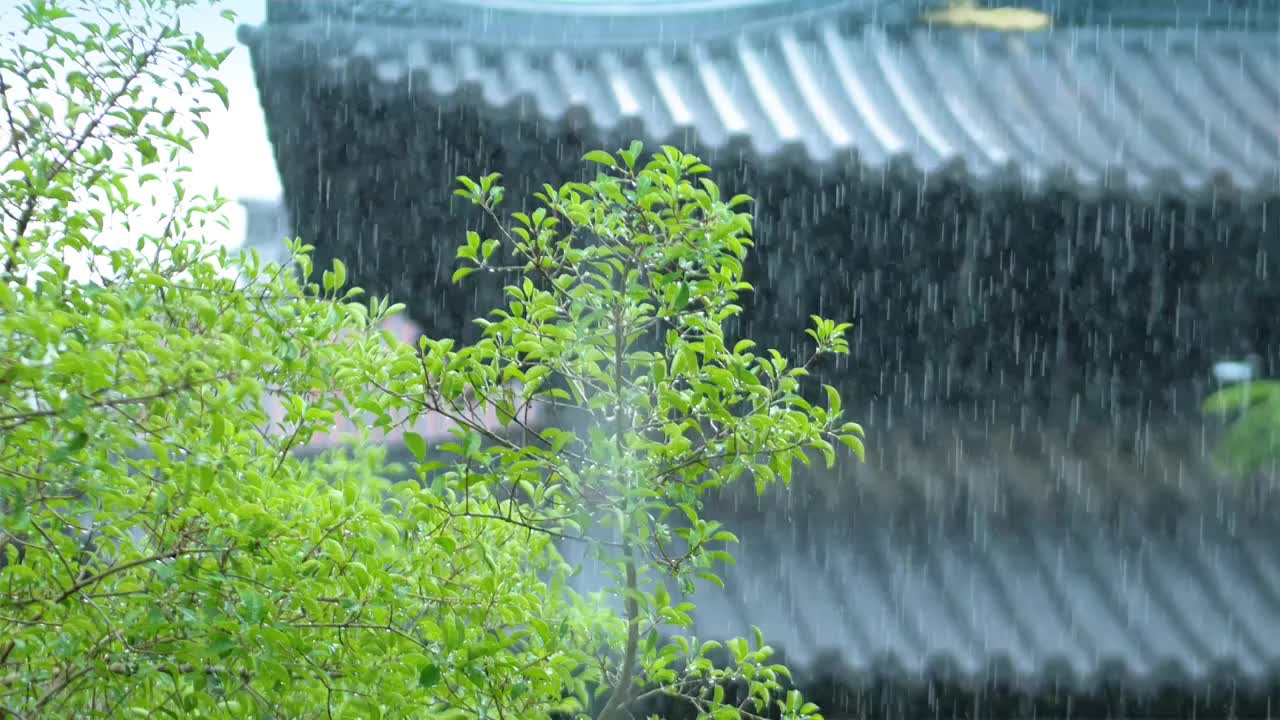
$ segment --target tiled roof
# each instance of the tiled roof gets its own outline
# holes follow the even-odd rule
[[[485,35],[495,44],[536,45],[571,41],[575,44],[634,42],[643,45],[689,37],[704,38],[731,34],[757,23],[834,11],[849,20],[881,24],[904,24],[945,5],[946,0],[613,0],[605,4],[596,0],[266,0],[268,22],[351,21],[374,25],[410,26],[422,34],[445,37],[467,34]],[[1006,3],[979,1],[980,6],[1011,5],[1048,14],[1057,25],[1200,27],[1273,30],[1280,28],[1280,8],[1271,0],[1020,0]]]
[[[1213,459],[1225,428],[1218,418],[1206,416],[1161,422],[1116,416],[1108,423],[1070,428],[1068,422],[1041,417],[1028,425],[977,416],[964,416],[938,408],[880,405],[853,412],[871,431],[866,464],[839,466],[839,476],[822,475],[803,485],[821,507],[870,501],[883,508],[949,512],[958,508],[999,515],[1030,513],[1043,517],[1061,514],[1106,516],[1133,511],[1145,516],[1184,516],[1209,510],[1258,516],[1280,515],[1280,468],[1247,480],[1222,473]],[[275,246],[289,234],[287,215],[279,202],[244,201],[248,217],[246,246]],[[405,342],[415,343],[422,331],[403,315],[389,320],[386,328]],[[444,433],[436,418],[424,417],[420,433],[433,438]]]
[[[681,36],[672,26],[651,51],[600,33],[585,38],[572,22],[548,33],[526,26],[527,43],[489,11],[479,16],[461,11],[462,2],[417,3],[370,0],[359,7],[405,9],[401,22],[307,10],[244,33],[259,72],[306,71],[304,86],[350,84],[351,92],[386,97],[413,95],[427,125],[452,108],[578,129],[599,145],[618,145],[634,137],[699,150],[741,152],[755,164],[798,164],[821,173],[836,166],[962,172],[980,186],[1070,183],[1087,192],[1110,186],[1131,191],[1215,189],[1222,180],[1247,191],[1274,196],[1280,186],[1280,37],[1273,31],[1074,26],[1025,37],[888,26],[846,8],[893,4],[814,2],[810,17],[739,23]],[[1032,684],[1057,680],[1083,687],[1118,678],[1140,686],[1189,678],[1201,690],[1226,675],[1226,684],[1280,679],[1280,652],[1266,640],[1280,621],[1280,536],[1261,517],[1276,517],[1274,477],[1240,484],[1213,472],[1207,457],[1215,442],[1211,429],[1163,430],[1142,419],[1081,431],[1059,427],[1014,431],[925,412],[915,419],[867,417],[869,460],[839,478],[804,478],[785,501],[715,505],[743,539],[737,567],[726,569],[727,590],[700,593],[697,631],[702,637],[746,633],[753,621],[810,677],[835,670],[847,680],[896,673],[920,682],[944,664],[974,687],[1001,675]],[[491,22],[491,32],[470,32],[476,16]],[[583,590],[600,586],[598,574],[580,577]],[[1213,7],[1263,7],[1233,0]],[[1071,4],[1120,7],[1119,1]],[[299,79],[282,73],[276,85]]]
[[[851,21],[900,24],[911,21],[939,0],[613,0],[607,3],[588,0],[267,0],[268,23],[357,23],[368,28],[393,27],[412,30],[416,36],[446,43],[463,36],[490,47],[559,48],[571,45],[579,48],[627,46],[645,47],[726,36],[752,28],[798,17],[836,16]]]
[[[802,684],[833,676],[848,688],[892,678],[905,685],[926,686],[940,679],[975,692],[995,684],[1027,691],[1048,687],[1085,694],[1118,685],[1138,694],[1172,684],[1194,693],[1231,686],[1245,692],[1263,690],[1280,680],[1280,647],[1272,640],[1280,621],[1280,538],[1273,528],[1209,519],[1163,528],[1132,523],[996,521],[942,515],[910,517],[884,513],[874,506],[791,512],[771,501],[764,510],[742,509],[724,519],[743,541],[733,551],[738,564],[720,569],[726,589],[699,582],[692,632],[702,640],[750,636],[752,624],[759,626],[770,644],[781,650]],[[603,588],[604,578],[590,567],[576,580],[581,591]]]
[[[756,497],[748,482],[707,503],[706,515],[720,520],[742,540],[733,550],[737,565],[719,568],[726,588],[699,583],[692,632],[703,640],[749,635],[755,623],[805,682],[833,679],[849,689],[886,681],[920,689],[940,681],[975,693],[997,685],[1025,693],[1047,688],[1087,695],[1118,687],[1140,695],[1173,686],[1195,693],[1234,688],[1244,692],[1272,692],[1280,681],[1280,647],[1269,640],[1280,625],[1280,534],[1277,530],[1276,478],[1243,483],[1214,473],[1206,456],[1214,441],[1211,431],[1174,433],[1135,424],[1137,435],[1109,427],[1066,432],[989,432],[953,419],[937,421],[932,431],[907,430],[913,422],[868,421],[867,462],[799,470],[791,488]],[[607,581],[590,565],[577,580],[579,591],[598,590]]]
[[[882,170],[901,162],[925,174],[959,169],[981,185],[1023,184],[1200,192],[1225,182],[1243,191],[1274,194],[1280,187],[1280,34],[1262,31],[1072,27],[1044,33],[1009,35],[851,23],[827,2],[808,16],[746,26],[732,36],[672,43],[647,49],[626,45],[583,48],[564,38],[554,47],[497,47],[487,35],[434,40],[417,29],[336,21],[269,24],[242,34],[259,54],[259,72],[299,62],[319,68],[321,82],[356,82],[382,94],[420,93],[441,106],[478,105],[540,123],[564,123],[592,132],[600,144],[617,145],[633,137],[671,142],[710,153],[722,149],[745,152],[764,162],[793,163],[821,172],[841,163]]]
[[[1221,443],[1221,423],[1162,423],[1127,420],[1116,424],[1069,430],[1060,422],[1020,430],[1013,423],[992,423],[955,416],[938,408],[895,419],[855,412],[868,429],[866,463],[840,463],[833,473],[819,469],[801,484],[812,502],[804,508],[841,506],[856,507],[863,503],[918,514],[976,513],[1005,517],[1118,517],[1130,513],[1149,518],[1231,514],[1264,517],[1280,514],[1280,475],[1273,470],[1248,479],[1223,474],[1212,456]]]
[[[1055,512],[1067,510],[1084,514],[1105,514],[1121,509],[1153,514],[1194,512],[1202,508],[1228,507],[1262,515],[1280,513],[1280,472],[1244,481],[1219,472],[1212,456],[1221,441],[1223,426],[1219,418],[1195,415],[1157,422],[1141,417],[1116,415],[1106,421],[1040,416],[1025,422],[910,403],[893,393],[852,413],[871,430],[869,460],[846,478],[812,485],[827,503],[869,498],[890,506],[947,510],[962,502],[990,512]],[[281,202],[246,201],[246,245],[280,247],[280,239],[293,234]],[[395,333],[412,343],[419,335],[416,327]],[[409,323],[402,315],[394,322]]]

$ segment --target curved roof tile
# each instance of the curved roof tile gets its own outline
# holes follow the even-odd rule
[[[1272,527],[1233,528],[1220,522],[1190,523],[1162,532],[1134,525],[1110,527],[1101,524],[944,522],[924,517],[907,523],[869,507],[847,513],[814,512],[797,521],[766,502],[762,511],[742,510],[723,519],[743,540],[733,551],[737,565],[719,569],[726,588],[700,583],[692,633],[705,640],[748,635],[755,624],[805,683],[833,674],[852,687],[888,677],[924,687],[944,673],[950,682],[975,691],[995,683],[1027,690],[1047,686],[1084,694],[1117,684],[1139,693],[1174,684],[1198,691],[1221,685],[1264,691],[1280,679],[1280,649],[1267,640],[1280,622],[1280,540]],[[575,582],[585,593],[605,586],[604,576],[590,567]]]
[[[583,125],[602,143],[624,144],[636,132],[649,142],[683,142],[691,129],[704,152],[739,147],[762,161],[795,164],[821,172],[833,164],[854,163],[877,170],[901,159],[923,174],[962,168],[976,183],[989,185],[1065,183],[1075,188],[1202,193],[1224,184],[1249,193],[1275,194],[1280,188],[1280,46],[1272,32],[1076,28],[1025,36],[919,29],[898,32],[824,17],[780,23],[727,38],[679,43],[665,49],[605,48],[500,49],[480,38],[436,42],[412,30],[343,23],[272,24],[243,33],[262,69],[297,63],[328,65],[320,81],[367,84],[381,94],[425,93],[440,105],[478,104],[534,122]]]

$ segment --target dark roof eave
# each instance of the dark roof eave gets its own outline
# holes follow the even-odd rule
[[[567,36],[583,43],[599,37],[610,43],[652,44],[656,38],[672,40],[738,32],[753,24],[774,22],[808,14],[839,13],[848,21],[884,25],[909,24],[947,0],[615,0],[609,3],[547,0],[440,0],[428,4],[417,0],[267,0],[267,22],[275,24],[313,22],[357,22],[370,26],[411,27],[423,33],[447,33],[453,36],[497,33],[496,41],[521,44],[556,43]],[[1018,0],[1016,6],[1048,14],[1058,27],[1079,26],[1149,28],[1153,27],[1277,31],[1280,27],[1280,7],[1269,0],[1215,0],[1211,2],[1177,2],[1168,0]]]
[[[931,0],[700,0],[679,0],[667,3],[572,3],[560,6],[553,2],[510,0],[482,2],[450,1],[426,3],[413,0],[384,0],[356,4],[347,0],[268,1],[268,25],[281,26],[293,24],[356,25],[367,31],[410,28],[418,37],[446,42],[460,37],[481,38],[492,47],[557,48],[569,41],[582,48],[627,46],[646,48],[734,35],[779,23],[839,16],[843,21],[897,25],[913,22]]]
[[[943,98],[940,79],[906,75],[917,67],[888,68],[878,81],[885,119],[897,119],[893,131],[910,141],[893,148],[864,139],[841,148],[822,135],[818,109],[805,115],[803,132],[789,139],[780,137],[762,105],[753,105],[755,123],[736,133],[728,130],[712,99],[698,98],[702,112],[687,126],[617,106],[597,91],[556,98],[557,109],[548,111],[541,95],[578,80],[560,73],[586,71],[529,67],[552,82],[528,82],[541,93],[504,83],[504,53],[478,46],[463,51],[455,41],[440,49],[418,38],[416,30],[380,28],[375,35],[356,22],[241,27],[240,39],[252,49],[260,83],[273,72],[318,72],[322,82],[357,88],[378,97],[399,97],[409,88],[445,108],[482,107],[492,115],[510,114],[514,123],[524,119],[527,107],[540,108],[542,128],[561,126],[586,134],[605,147],[640,137],[648,141],[684,143],[691,129],[700,142],[695,149],[713,160],[721,152],[730,157],[753,156],[760,162],[815,175],[849,170],[860,175],[904,175],[918,181],[954,177],[982,191],[1069,192],[1077,196],[1128,195],[1143,201],[1172,196],[1210,204],[1227,197],[1249,205],[1280,196],[1280,138],[1269,138],[1257,111],[1269,103],[1244,74],[1232,81],[1242,84],[1202,99],[1200,118],[1186,114],[1187,91],[1156,85],[1140,92],[1182,96],[1171,101],[1184,103],[1163,140],[1143,131],[1119,162],[1104,147],[1067,136],[1048,110],[1010,114],[1016,105],[1040,100],[1025,88],[996,91],[976,77]],[[1096,31],[1063,31],[1063,38],[1035,40],[1044,49],[1034,86],[1062,82],[1054,48],[1103,47],[1098,53],[1117,53],[1133,45],[1154,49],[1172,43],[1210,43],[1188,31],[1163,31],[1144,40],[1122,33],[1107,41]],[[1081,97],[1078,112],[1094,112],[1095,143],[1117,143],[1115,137],[1135,134],[1128,114],[1144,112],[1136,106],[1116,102],[1113,91],[1077,86],[1076,92],[1101,94]],[[1236,132],[1217,132],[1209,165],[1193,166],[1200,148],[1186,149],[1186,140],[1203,131],[1207,113],[1239,110],[1228,105],[1242,96],[1255,105]],[[987,117],[985,131],[1002,131],[993,141],[1005,147],[983,153],[974,138],[959,130],[954,110],[945,107],[958,102]],[[890,55],[926,43],[939,43],[930,53],[956,52],[962,35],[921,32],[891,47]],[[1263,54],[1258,75],[1277,61],[1275,48],[1251,34],[1218,34],[1224,48],[1254,47]],[[954,153],[947,158],[927,149],[939,133],[935,127],[916,126],[920,106],[951,124],[946,141]],[[585,66],[622,61],[619,52],[575,52]],[[1061,145],[1058,159],[1024,144],[1033,135]],[[862,35],[872,47],[855,51],[874,55],[894,41],[874,32]],[[981,34],[970,36],[985,49],[1004,53],[1008,40]],[[895,107],[903,77],[909,77],[914,105]],[[871,126],[847,101],[840,122]],[[990,114],[993,91],[1008,96],[1007,110]],[[691,62],[671,60],[668,72],[695,73]],[[1010,64],[1033,50],[1010,45]],[[810,103],[795,101],[787,112],[805,113]],[[657,96],[634,105],[656,108]],[[802,100],[798,89],[786,86],[793,99]],[[1140,144],[1155,154],[1143,158]],[[830,91],[836,80],[821,78]],[[1015,133],[1011,128],[1039,123]],[[773,81],[786,84],[785,74]]]

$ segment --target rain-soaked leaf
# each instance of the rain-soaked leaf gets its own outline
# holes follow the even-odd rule
[[[838,414],[841,410],[841,397],[839,391],[831,385],[822,385],[828,397],[828,408],[832,414]]]
[[[442,678],[442,673],[438,665],[432,663],[428,663],[421,666],[418,676],[418,687],[427,690],[434,688]]]
[[[865,461],[865,449],[864,444],[859,438],[852,435],[842,435],[838,437],[842,443],[852,451],[853,451],[860,461]]]
[[[167,198],[128,192],[165,176],[139,173],[134,155],[87,148],[44,189],[18,282],[0,284],[0,402],[7,415],[35,412],[39,422],[0,421],[23,450],[1,500],[6,533],[22,533],[24,557],[2,542],[7,610],[0,619],[0,637],[19,640],[21,662],[2,672],[18,717],[41,715],[40,698],[53,691],[57,713],[78,717],[112,712],[98,682],[56,686],[59,677],[99,678],[144,714],[169,717],[325,717],[574,717],[573,701],[619,673],[628,622],[608,599],[634,600],[648,615],[635,679],[681,685],[689,676],[677,653],[658,648],[667,629],[693,627],[693,601],[669,593],[666,583],[690,593],[724,583],[738,529],[704,518],[705,493],[734,484],[788,477],[808,446],[831,458],[834,433],[824,412],[805,403],[801,380],[734,356],[755,347],[725,325],[744,309],[734,302],[752,231],[744,194],[723,203],[720,184],[741,180],[669,145],[646,158],[638,140],[619,153],[587,152],[595,180],[542,188],[508,218],[501,174],[457,179],[490,238],[467,232],[450,282],[459,283],[478,268],[504,290],[499,307],[478,307],[483,333],[457,338],[446,321],[428,328],[369,327],[410,303],[445,318],[463,312],[448,288],[414,287],[437,255],[380,255],[376,239],[351,253],[316,242],[331,267],[311,278],[313,248],[295,239],[286,248],[304,277],[203,243],[197,193],[179,180]],[[14,101],[51,126],[69,106],[78,122],[103,116],[105,138],[151,162],[188,159],[187,120],[203,132],[209,97],[227,101],[227,87],[210,73],[226,52],[175,26],[157,51],[168,59],[144,69],[145,84],[183,89],[163,97],[103,94],[122,77],[94,78],[92,62],[76,63],[72,103],[53,103],[61,68]],[[129,28],[94,18],[104,36],[94,48],[50,30],[57,52],[27,52],[32,64],[108,51],[127,56],[103,74],[148,64]],[[754,650],[732,645],[758,699],[784,697],[758,631]],[[33,530],[62,526],[90,514],[101,557],[66,539],[67,554],[47,552]],[[64,257],[97,253],[95,232],[127,235],[94,263],[115,273],[111,281],[74,282]],[[618,572],[581,601],[566,589],[590,577],[559,536],[591,538],[588,558]],[[12,174],[35,182],[60,147],[27,152]],[[165,237],[138,236],[149,212],[179,219]],[[693,670],[726,681],[738,672],[699,657]],[[433,433],[445,434],[449,463],[426,461]],[[21,209],[28,182],[0,186],[6,204]],[[392,431],[412,457],[406,469],[381,436]],[[392,289],[376,280],[391,265],[409,283]],[[336,291],[350,282],[369,288],[368,304]],[[406,195],[382,180],[369,191],[389,199]],[[87,572],[70,596],[68,562]],[[735,692],[721,682],[708,691],[727,703]],[[463,299],[493,299],[481,284]],[[483,162],[464,153],[448,159],[461,165]]]
[[[144,163],[149,164],[159,161],[159,153],[153,142],[148,138],[141,138],[135,142],[135,146],[142,158]]]
[[[80,431],[76,431],[63,448],[67,454],[75,453],[83,449],[87,446],[89,440],[89,436],[86,432]]]
[[[432,539],[435,543],[451,555],[457,550],[457,542],[452,536],[441,534]]]
[[[245,622],[251,625],[255,625],[261,623],[265,616],[266,601],[260,592],[252,589],[247,589],[241,593],[241,606],[240,613]]]
[[[1256,404],[1264,402],[1274,398],[1280,398],[1280,382],[1274,381],[1257,381],[1240,383],[1223,388],[1209,396],[1203,403],[1203,409],[1206,413],[1215,414],[1224,414],[1241,412]]]
[[[406,431],[403,436],[403,440],[405,445],[419,462],[425,461],[427,452],[427,445],[426,441],[419,433],[412,431]]]
[[[690,287],[688,283],[680,283],[674,305],[675,310],[682,310],[687,307],[690,299]]]
[[[583,158],[586,161],[597,163],[613,169],[617,165],[616,160],[608,153],[599,150],[595,150],[587,153]]]
[[[333,269],[335,281],[335,288],[341,288],[346,285],[347,273],[346,265],[339,259],[335,258],[333,261]]]

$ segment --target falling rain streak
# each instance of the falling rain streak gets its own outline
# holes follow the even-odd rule
[[[251,207],[249,231],[273,243],[286,225],[316,247],[316,267],[344,258],[357,285],[408,304],[413,319],[431,336],[478,337],[471,319],[501,301],[498,276],[451,285],[455,248],[466,231],[485,227],[452,192],[457,175],[502,172],[512,210],[545,183],[582,178],[587,150],[668,143],[703,156],[726,192],[756,197],[756,244],[746,271],[755,288],[736,333],[798,357],[810,313],[856,321],[850,359],[815,371],[840,388],[869,432],[867,463],[809,470],[787,492],[720,496],[712,509],[743,538],[724,588],[700,591],[695,630],[702,637],[733,636],[759,625],[830,717],[1115,717],[1266,716],[1280,699],[1280,531],[1275,474],[1228,478],[1212,462],[1222,422],[1201,413],[1202,398],[1223,384],[1280,376],[1280,236],[1274,216],[1280,200],[1280,13],[1262,0],[1180,3],[1103,0],[1064,6],[1050,31],[1009,33],[919,24],[914,1],[619,3],[611,12],[573,3],[315,1],[273,3],[267,24],[245,29],[285,190],[283,208]],[[605,583],[590,567],[577,581],[583,590]]]

